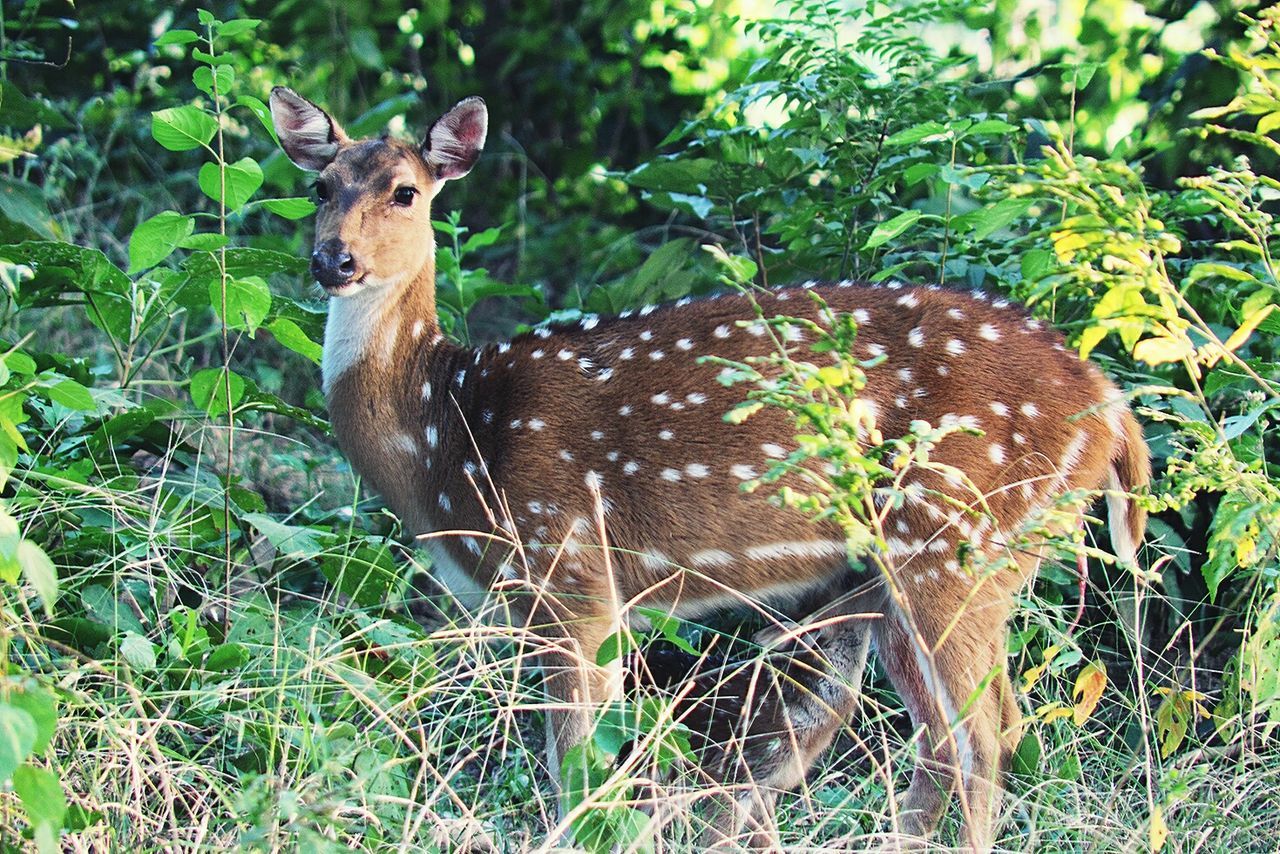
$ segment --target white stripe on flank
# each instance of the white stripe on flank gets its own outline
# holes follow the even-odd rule
[[[694,566],[726,566],[732,564],[734,560],[733,556],[725,551],[717,549],[710,549],[693,553],[690,557],[690,563]]]
[[[847,552],[846,543],[842,540],[807,540],[805,541],[786,541],[748,547],[744,552],[745,557],[752,560],[763,560],[800,557],[822,557],[845,556]]]
[[[653,549],[649,549],[640,553],[640,559],[643,566],[648,569],[655,570],[659,570],[667,568],[670,564],[670,558],[660,551]]]

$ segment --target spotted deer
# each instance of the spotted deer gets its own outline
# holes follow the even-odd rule
[[[747,296],[729,293],[537,328],[507,341],[466,349],[442,335],[436,305],[432,201],[445,183],[470,172],[486,139],[487,110],[477,97],[462,101],[432,124],[419,145],[385,137],[353,141],[324,110],[285,88],[276,88],[269,103],[281,145],[294,164],[319,174],[315,187],[319,207],[311,272],[330,297],[323,355],[323,386],[337,440],[352,464],[416,535],[445,531],[469,533],[426,540],[445,584],[460,593],[519,586],[533,591],[521,605],[531,625],[547,637],[546,680],[559,706],[549,716],[549,766],[590,732],[593,709],[619,689],[615,672],[596,666],[597,650],[637,604],[688,617],[740,601],[772,602],[785,612],[805,601],[841,601],[838,611],[871,619],[827,620],[826,643],[841,650],[833,667],[856,672],[866,635],[917,728],[919,760],[899,810],[900,827],[913,835],[930,833],[955,790],[963,799],[969,843],[990,846],[1003,764],[1015,744],[1020,716],[1004,666],[1006,626],[1015,592],[1034,574],[1044,549],[1013,543],[1009,533],[1072,489],[1106,494],[1113,547],[1123,561],[1134,561],[1146,514],[1130,495],[1150,477],[1141,429],[1116,389],[1096,367],[1067,351],[1059,334],[1003,299],[933,286],[822,284],[777,289],[755,296],[765,315],[815,316],[806,288],[858,321],[857,356],[884,358],[868,370],[863,398],[884,436],[904,435],[913,419],[965,428],[942,439],[931,458],[965,474],[923,469],[899,483],[899,500],[882,502],[884,573],[849,564],[843,532],[833,524],[813,523],[742,488],[796,448],[795,432],[783,413],[765,410],[737,425],[722,418],[746,393],[717,381],[721,368],[703,357],[745,360],[775,346]],[[834,689],[819,713],[796,723],[787,757],[759,757],[757,781],[778,788],[796,785],[852,708]],[[970,556],[1010,556],[1013,567],[983,575],[967,568]]]

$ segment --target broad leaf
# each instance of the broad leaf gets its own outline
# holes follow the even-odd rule
[[[316,364],[320,364],[322,353],[322,346],[316,343],[292,320],[282,317],[277,317],[265,326],[283,346],[301,355]]]
[[[151,672],[157,667],[156,647],[142,635],[133,632],[126,632],[120,643],[120,654],[133,670],[140,672]]]
[[[216,163],[208,162],[202,165],[198,177],[199,186],[205,194],[216,202],[223,201],[225,181],[225,203],[228,210],[233,212],[239,210],[252,196],[262,184],[263,176],[260,166],[251,158],[247,157],[226,165],[225,170],[220,170]]]
[[[54,773],[45,769],[24,765],[15,770],[13,777],[13,788],[21,801],[41,852],[51,854],[59,849],[57,843],[58,833],[63,826],[67,810],[67,803],[60,781]]]
[[[243,516],[243,520],[255,528],[284,556],[300,560],[313,558],[323,554],[324,548],[319,538],[325,533],[310,528],[283,523],[265,514],[250,513]]]
[[[52,693],[42,688],[33,686],[20,690],[12,691],[6,699],[10,706],[28,712],[36,726],[36,735],[33,744],[33,752],[39,754],[46,750],[56,729],[57,717],[56,699]]]
[[[173,151],[187,151],[207,145],[217,131],[217,123],[214,117],[200,108],[189,105],[152,112],[152,134],[156,141],[166,148]]]
[[[185,240],[193,233],[195,225],[194,218],[171,211],[164,211],[144,221],[135,227],[129,241],[129,273],[133,274],[152,267],[164,260]]]
[[[38,736],[38,728],[30,714],[7,703],[0,703],[0,782],[9,779],[17,768],[31,755]]]
[[[235,406],[245,394],[245,379],[232,371],[227,371],[224,379],[224,370],[219,368],[209,368],[201,371],[192,377],[190,384],[191,395],[196,405],[213,417],[228,410],[227,384],[230,384],[230,406]]]
[[[225,304],[225,313],[222,290],[218,281],[211,282],[209,289],[210,304],[231,329],[243,329],[252,334],[262,324],[270,310],[272,299],[270,291],[265,280],[258,276],[232,279],[226,283]]]

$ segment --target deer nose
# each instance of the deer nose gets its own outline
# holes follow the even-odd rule
[[[336,241],[328,241],[317,248],[313,253],[310,266],[312,274],[320,284],[328,288],[336,288],[350,283],[357,276],[358,266],[354,258],[344,245]]]

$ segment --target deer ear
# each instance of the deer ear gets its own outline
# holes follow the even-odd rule
[[[478,97],[470,97],[460,102],[431,125],[422,148],[422,155],[439,180],[459,178],[467,174],[477,161],[486,138],[487,130],[487,109],[483,100]]]
[[[274,87],[269,100],[273,124],[285,153],[300,168],[311,171],[321,171],[331,163],[341,144],[349,141],[343,130],[324,110],[285,87]]]

